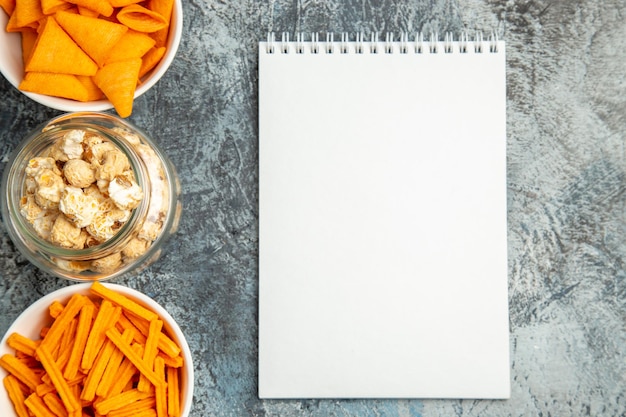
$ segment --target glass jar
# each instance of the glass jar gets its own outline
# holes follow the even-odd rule
[[[103,280],[139,272],[159,258],[164,242],[176,231],[181,214],[180,185],[175,169],[169,160],[148,135],[128,122],[110,114],[89,112],[64,114],[43,124],[24,139],[12,154],[4,170],[1,191],[1,207],[2,217],[10,237],[20,252],[40,269],[60,277],[76,281]],[[71,198],[68,194],[70,189],[76,191],[80,201],[90,201],[91,215],[69,216],[70,226],[66,229]],[[87,186],[92,174],[84,175],[82,179],[66,163],[72,159],[83,159],[88,166],[84,172],[99,173],[100,177]],[[125,166],[123,175],[104,179],[106,173],[121,160]],[[46,171],[36,171],[47,167],[54,171],[58,187],[52,188]],[[140,187],[131,208],[129,193],[130,184]],[[43,157],[51,158],[56,168],[41,163]],[[124,184],[119,194],[120,187],[111,188],[113,182]],[[61,206],[55,201],[60,194],[65,205]],[[50,191],[56,196],[47,201]],[[113,205],[113,191],[118,198]],[[95,199],[83,197],[92,193]],[[105,142],[109,145],[92,146]],[[81,139],[69,140],[78,135]],[[103,156],[109,150],[112,154]]]

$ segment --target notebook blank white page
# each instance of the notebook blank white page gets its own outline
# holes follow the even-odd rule
[[[508,398],[510,390],[507,280],[505,42],[499,41],[498,52],[475,52],[472,43],[465,54],[455,42],[451,53],[444,53],[442,41],[437,52],[401,53],[397,42],[392,53],[385,53],[383,42],[373,54],[367,46],[355,54],[356,43],[348,43],[349,52],[326,53],[323,42],[317,54],[311,52],[311,43],[304,43],[302,53],[296,53],[296,44],[275,43],[274,53],[267,53],[268,43],[259,43],[260,252],[259,259],[259,394],[260,398]]]

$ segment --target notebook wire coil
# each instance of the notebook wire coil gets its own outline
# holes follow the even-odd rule
[[[457,40],[451,32],[444,33],[442,40],[437,32],[430,33],[426,41],[423,32],[418,32],[412,35],[407,32],[401,32],[398,37],[391,32],[386,32],[383,41],[379,40],[379,32],[372,32],[368,38],[363,32],[356,33],[352,39],[346,31],[341,33],[337,42],[333,32],[326,33],[324,39],[320,41],[320,35],[317,31],[309,34],[302,32],[295,33],[295,41],[290,40],[290,32],[282,32],[278,41],[274,32],[268,32],[265,47],[266,53],[299,54],[311,53],[315,54],[322,53],[331,54],[337,52],[344,54],[352,53],[361,54],[365,53],[376,54],[380,52],[387,54],[399,53],[404,54],[413,53],[417,54],[460,53],[499,53],[498,40],[497,34],[493,32],[487,38],[483,37],[483,33],[478,31],[472,36],[466,32],[462,32]]]

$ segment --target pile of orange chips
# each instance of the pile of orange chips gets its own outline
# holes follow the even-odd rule
[[[41,338],[34,340],[17,333],[11,334],[6,341],[16,354],[4,354],[0,359],[0,364],[9,374],[2,380],[18,417],[103,417],[179,417],[181,412],[180,399],[180,371],[184,363],[179,345],[168,336],[158,315],[124,296],[96,282],[90,288],[91,296],[74,294],[65,305],[55,301],[49,308],[52,324],[41,329]]]
[[[122,118],[131,115],[135,90],[143,77],[157,65],[165,54],[174,0],[0,0],[0,6],[9,16],[6,32],[21,32],[25,75],[19,86],[19,90],[87,102],[107,98]]]

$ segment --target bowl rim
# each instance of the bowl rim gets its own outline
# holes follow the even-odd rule
[[[135,289],[119,284],[99,282],[104,286],[131,298],[139,304],[156,312],[163,321],[163,326],[179,345],[185,361],[180,386],[185,390],[180,402],[181,408],[181,417],[188,416],[193,402],[194,386],[194,371],[193,358],[185,336],[177,323],[164,307],[147,295]],[[39,298],[20,313],[7,330],[0,341],[0,356],[14,352],[7,344],[7,338],[14,332],[20,330],[21,334],[33,338],[39,331],[38,324],[48,322],[49,318],[43,313],[47,311],[50,304],[56,300],[63,302],[76,293],[88,294],[92,283],[71,283]],[[12,417],[18,417],[3,386],[0,390],[0,412],[3,416]],[[0,380],[8,374],[4,368],[0,367]],[[12,415],[6,416],[9,411],[5,409],[8,404]],[[27,327],[27,331],[21,330]]]
[[[18,87],[24,72],[21,50],[6,53],[14,57],[10,60],[0,59],[0,72],[9,83],[18,91],[32,100],[47,107],[61,111],[71,112],[84,111],[106,111],[114,108],[113,104],[108,99],[86,102],[81,102],[69,99],[22,91]],[[157,66],[145,77],[143,82],[135,89],[134,99],[138,98],[155,85],[168,70],[176,55],[182,38],[183,14],[182,0],[174,0],[166,53]],[[6,32],[5,28],[9,17],[4,11],[0,9],[0,50],[7,50],[10,43],[19,42],[20,32]],[[17,71],[9,71],[7,63],[17,62]]]

